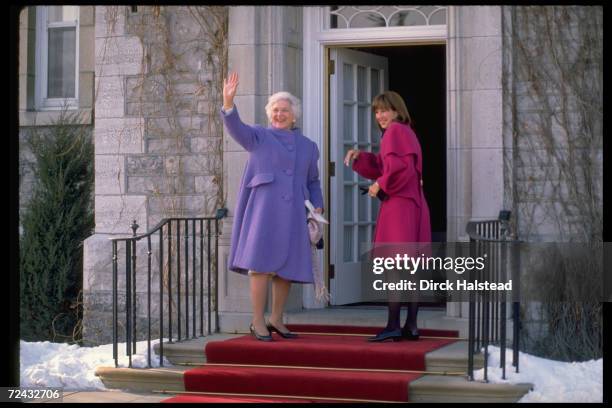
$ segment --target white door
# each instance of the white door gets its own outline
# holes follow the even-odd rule
[[[330,280],[331,304],[338,305],[360,302],[361,288],[360,264],[359,259],[365,245],[371,245],[378,208],[378,201],[360,193],[359,186],[368,187],[372,182],[359,176],[348,167],[344,166],[343,159],[347,151],[352,148],[368,151],[379,152],[380,132],[372,114],[371,105],[372,98],[388,88],[388,63],[387,58],[363,52],[340,48],[331,50],[330,58],[335,62],[335,73],[330,76],[330,123],[331,129],[330,160],[335,162],[335,176],[331,176],[331,223],[330,227],[331,241],[331,262],[334,266],[334,277]]]

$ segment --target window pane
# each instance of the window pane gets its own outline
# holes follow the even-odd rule
[[[48,85],[47,98],[75,98],[75,92],[76,42],[76,31],[74,27],[68,27],[64,28],[49,28],[49,35],[48,60]]]
[[[352,170],[352,163],[351,166],[347,166],[342,163],[342,165],[344,176],[344,181],[356,181],[357,173]],[[344,149],[342,153],[342,159],[346,153],[348,150],[353,149],[353,144],[344,144]]]
[[[371,69],[371,83],[372,95],[372,99],[380,93],[380,77],[379,70],[375,69]]]
[[[343,109],[343,135],[344,141],[354,141],[353,121],[354,113],[354,109],[353,105],[349,104],[344,104]]]
[[[353,222],[353,196],[354,186],[344,186],[344,221]]]
[[[368,202],[373,199],[367,194],[361,194],[359,195],[358,204],[358,221],[361,222],[366,222],[370,221],[368,211]],[[367,186],[363,186],[365,187],[369,187],[369,185]]]
[[[368,128],[367,130],[368,125],[367,120],[368,120],[368,116],[371,112],[370,108],[366,106],[359,106],[358,109],[358,142],[368,142]]]
[[[353,243],[354,232],[354,227],[350,226],[351,227],[344,227],[344,239],[343,258],[345,262],[353,262],[354,258],[353,251],[354,246]]]
[[[372,249],[372,237],[370,233],[370,229],[369,226],[360,226],[358,236],[358,253],[359,257],[366,253]]]
[[[367,91],[367,72],[366,68],[362,66],[358,66],[357,79],[357,83],[358,101],[363,102],[368,102]]]
[[[331,20],[331,28],[347,28],[347,22],[350,18],[354,11],[352,7],[344,6],[335,6],[330,8],[330,12],[332,16],[337,18]]]
[[[334,10],[335,11],[339,8],[336,6],[331,6],[330,9],[330,28],[335,29],[335,28],[339,28],[338,25],[338,16],[334,14]]]
[[[371,88],[372,100],[376,96],[381,92],[380,81],[380,71],[372,68],[371,73]],[[380,139],[380,128],[379,130],[375,117],[375,115],[370,108],[371,120],[371,139],[373,143],[378,143]]]
[[[427,21],[426,16],[419,12],[415,10],[409,10],[405,11],[402,11],[395,14],[391,17],[389,25],[392,26],[412,26],[427,25]]]
[[[445,25],[446,23],[446,8],[440,8],[440,9],[433,13],[430,17],[430,25]]]
[[[380,200],[376,199],[374,200],[372,200],[372,208],[371,206],[372,212],[371,211],[372,216],[372,220],[374,220],[374,222],[377,220],[380,203]]]
[[[351,28],[359,28],[380,27],[384,27],[387,25],[384,16],[378,13],[373,13],[363,12],[358,14],[352,19],[350,24]]]
[[[371,118],[371,142],[375,144],[380,143],[380,137],[381,131],[376,120],[375,114],[370,110]]]
[[[48,23],[76,21],[78,18],[78,6],[50,6],[48,12]]]
[[[343,64],[343,84],[344,90],[343,95],[344,99],[350,101],[354,101],[355,96],[354,98],[353,66],[349,64]]]

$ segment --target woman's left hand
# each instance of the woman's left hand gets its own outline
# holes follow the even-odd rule
[[[317,214],[322,214],[324,210],[322,209],[324,208],[315,208],[314,212],[319,213]]]
[[[369,196],[374,197],[376,197],[378,192],[380,191],[380,187],[377,182],[374,182],[369,188],[369,193],[368,191]]]

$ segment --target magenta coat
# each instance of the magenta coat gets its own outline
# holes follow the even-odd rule
[[[372,180],[376,179],[382,190],[388,194],[389,198],[381,203],[375,229],[373,243],[380,243],[431,242],[431,235],[430,216],[428,206],[422,189],[422,157],[421,148],[417,138],[410,126],[398,122],[394,122],[387,127],[381,141],[380,154],[361,152],[353,164],[353,170],[362,176]]]
[[[324,208],[318,169],[319,150],[316,144],[304,136],[299,129],[285,130],[246,125],[241,121],[236,107],[229,113],[221,112],[224,123],[231,136],[250,154],[240,183],[232,231],[230,253],[228,262],[230,270],[245,274],[250,270],[257,272],[275,272],[284,279],[302,283],[313,283],[312,258],[304,200],[309,199],[315,207]]]

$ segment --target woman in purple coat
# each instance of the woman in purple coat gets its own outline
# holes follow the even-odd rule
[[[222,118],[226,127],[233,139],[250,154],[240,184],[232,231],[230,254],[228,262],[230,270],[249,275],[253,318],[250,331],[258,340],[272,341],[271,330],[286,338],[297,337],[285,327],[282,320],[284,307],[292,282],[303,283],[313,283],[311,251],[304,200],[309,199],[319,213],[323,213],[323,202],[318,169],[319,150],[316,144],[304,136],[295,125],[300,113],[300,100],[287,92],[281,92],[271,95],[265,108],[271,127],[245,125],[241,120],[233,101],[238,85],[238,75],[232,72],[224,82]],[[272,278],[272,311],[267,324],[264,318],[268,281]]]

